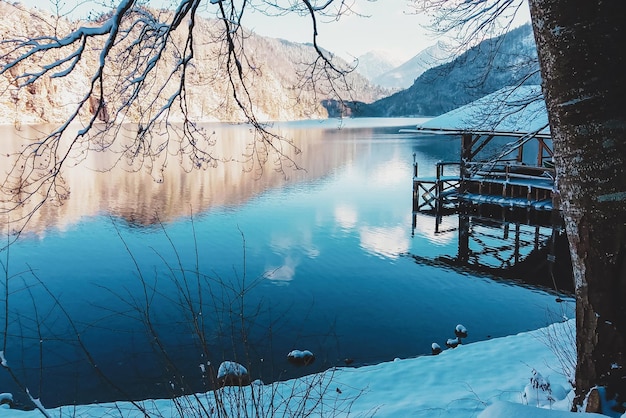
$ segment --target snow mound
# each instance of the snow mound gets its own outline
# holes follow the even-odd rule
[[[593,413],[581,414],[572,412],[544,409],[526,405],[501,401],[498,401],[488,407],[478,415],[478,418],[581,418],[582,415],[585,418],[606,418],[606,416]]]

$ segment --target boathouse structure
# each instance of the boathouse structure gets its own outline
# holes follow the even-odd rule
[[[420,134],[452,135],[460,138],[460,159],[456,161],[441,161],[436,164],[435,176],[420,177],[418,164],[414,161],[413,184],[413,211],[439,212],[455,207],[462,203],[475,206],[485,205],[511,209],[526,209],[548,212],[559,209],[558,196],[555,185],[552,144],[545,105],[539,86],[531,85],[505,88],[466,105],[434,118],[413,129],[402,131]]]
[[[529,271],[546,262],[548,273],[543,284],[555,288],[569,287],[571,276],[567,266],[567,253],[564,257],[566,267],[562,269],[556,263],[556,243],[562,241],[562,226],[553,160],[553,151],[546,109],[540,86],[531,85],[505,88],[471,103],[429,120],[413,129],[405,129],[401,132],[427,136],[424,140],[432,140],[438,135],[457,136],[460,141],[460,158],[456,161],[438,161],[433,176],[420,176],[419,168],[414,156],[413,183],[413,232],[418,220],[423,221],[424,216],[433,215],[435,219],[435,234],[458,233],[458,254],[454,257],[438,257],[436,262],[474,271],[490,272],[509,277],[535,277]],[[457,226],[441,220],[449,215],[459,217]],[[564,271],[562,283],[557,284],[555,266]],[[432,173],[432,166],[423,170]],[[421,260],[422,256],[412,255]]]

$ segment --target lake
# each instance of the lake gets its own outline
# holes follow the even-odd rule
[[[414,158],[422,175],[434,175],[436,161],[459,159],[459,138],[398,133],[401,127],[414,127],[421,119],[362,119],[282,123],[271,126],[298,147],[287,147],[281,165],[272,159],[254,167],[244,156],[254,132],[247,126],[211,125],[206,128],[215,134],[217,161],[207,169],[187,170],[172,155],[163,170],[126,170],[115,166],[115,157],[92,151],[77,167],[69,166],[63,175],[63,190],[70,192],[62,202],[48,202],[33,215],[17,240],[12,240],[24,214],[19,207],[3,217],[4,241],[12,243],[0,253],[5,271],[2,289],[3,350],[16,379],[0,369],[0,388],[20,398],[18,385],[25,386],[47,406],[119,399],[142,399],[209,389],[220,361],[235,360],[247,366],[252,378],[269,382],[345,365],[350,367],[430,354],[433,341],[444,347],[458,323],[470,331],[463,344],[531,330],[573,315],[573,300],[546,287],[530,285],[520,273],[505,271],[510,262],[509,228],[484,224],[471,227],[478,237],[472,244],[477,255],[482,247],[491,270],[480,271],[441,261],[456,257],[459,251],[458,227],[463,219],[456,214],[445,216],[435,233],[435,217],[412,213],[412,178]],[[314,364],[300,368],[287,362],[287,353],[295,349],[312,351],[316,357]],[[516,232],[542,245],[551,228],[520,225]],[[46,127],[16,133],[9,127],[0,129],[7,148],[18,146],[22,138]],[[3,168],[9,170],[9,153],[3,149]]]

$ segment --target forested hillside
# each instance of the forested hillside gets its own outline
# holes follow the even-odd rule
[[[349,74],[343,89],[336,90],[330,87],[328,82],[321,79],[311,80],[307,71],[318,56],[312,46],[249,34],[245,39],[244,78],[256,116],[261,120],[294,120],[308,118],[326,118],[329,114],[321,104],[324,100],[348,97],[352,100],[371,102],[384,96],[386,91],[369,83],[366,78],[355,72]],[[46,77],[24,88],[19,87],[26,79],[17,80],[15,76],[36,70],[20,66],[15,67],[0,77],[0,123],[9,124],[59,122],[64,121],[82,98],[88,86],[93,69],[97,67],[101,45],[90,43],[71,74],[53,79]],[[221,44],[217,41],[220,29],[216,20],[202,19],[196,23],[197,28],[194,38],[194,56],[186,76],[187,113],[190,119],[196,121],[239,121],[246,120],[234,100]],[[27,37],[32,39],[51,35],[62,36],[81,26],[93,26],[99,22],[77,22],[57,18],[41,11],[1,1],[0,13],[3,17],[0,27],[0,38],[4,40]],[[104,74],[104,82],[110,86],[106,102],[110,110],[125,100],[117,86],[125,62],[108,61]],[[168,70],[177,59],[176,47],[168,49],[169,56],[163,57],[149,82],[162,83],[169,75]],[[139,114],[159,108],[163,104],[146,97],[124,115],[124,122],[133,122]],[[171,43],[181,43],[186,33],[175,33]],[[150,11],[157,19],[166,18],[165,11]],[[0,44],[0,56],[6,55],[8,46]],[[181,115],[172,113],[169,121],[181,120]],[[337,60],[338,67],[349,68],[348,64]],[[172,93],[164,90],[165,96]]]
[[[453,61],[430,69],[417,78],[411,87],[371,104],[355,104],[354,114],[361,116],[406,116],[410,115],[433,116],[441,114],[482,97],[508,85],[527,84],[541,84],[534,39],[530,24],[515,29],[508,33],[498,37],[486,40],[464,53]]]

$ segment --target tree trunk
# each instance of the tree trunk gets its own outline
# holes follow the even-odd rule
[[[580,405],[593,386],[604,387],[608,399],[616,398],[619,402],[612,408],[623,413],[626,396],[626,171],[624,166],[626,162],[626,63],[624,57],[626,46],[623,0],[593,1],[529,0],[543,81],[543,87],[554,144],[557,179],[573,265],[576,294],[577,369],[575,378],[576,396],[574,408]]]

